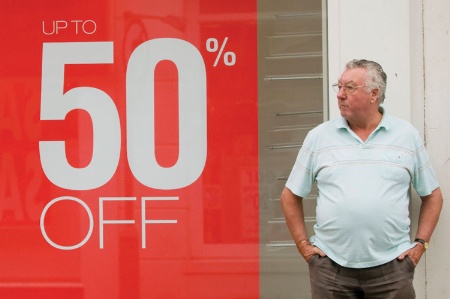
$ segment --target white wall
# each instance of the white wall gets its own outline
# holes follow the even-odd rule
[[[427,257],[426,271],[427,275],[427,292],[428,298],[450,298],[450,285],[448,279],[450,275],[450,258],[449,254],[450,244],[449,232],[450,222],[450,187],[448,183],[450,178],[450,117],[450,59],[449,55],[450,43],[450,0],[423,0],[424,12],[423,16],[424,24],[424,41],[425,103],[425,133],[427,147],[434,167],[440,180],[444,198],[444,205],[439,224],[434,234]]]
[[[336,1],[330,0],[328,4],[328,30],[329,80],[331,84],[336,82],[344,68],[346,62],[354,58],[373,60],[381,64],[388,76],[388,87],[384,106],[387,110],[391,114],[410,120],[411,116],[410,89],[411,62],[409,16],[409,0],[364,0],[344,0]],[[335,98],[335,94],[330,88],[330,118],[339,115]]]
[[[336,82],[348,60],[363,58],[380,62],[388,76],[387,93],[384,106],[389,113],[410,121],[422,132],[435,169],[441,183],[445,200],[443,212],[429,249],[416,270],[415,285],[418,299],[425,298],[441,299],[450,298],[450,286],[447,279],[450,273],[450,258],[448,250],[450,244],[448,230],[450,222],[450,209],[446,194],[450,194],[447,185],[450,175],[450,137],[448,130],[450,123],[447,116],[450,111],[450,59],[448,53],[450,46],[449,30],[450,26],[450,0],[328,0],[328,47],[329,67],[328,72],[330,84]],[[329,111],[330,118],[337,117],[339,113],[334,92],[330,88]],[[414,196],[411,216],[414,222],[417,218],[420,199]],[[415,233],[416,224],[411,229]]]

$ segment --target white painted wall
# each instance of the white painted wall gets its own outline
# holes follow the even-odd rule
[[[450,117],[450,59],[449,55],[450,43],[450,0],[423,0],[424,39],[425,105],[425,130],[426,142],[433,164],[441,183],[441,188],[444,195],[444,205],[439,224],[434,234],[427,258],[426,268],[427,278],[427,298],[450,298],[450,286],[448,278],[450,274],[450,236],[449,232],[450,222],[450,188],[449,184],[450,174]]]
[[[450,110],[450,59],[449,55],[450,43],[449,31],[450,27],[450,0],[328,0],[328,55],[329,61],[328,72],[330,85],[336,82],[344,68],[346,62],[355,58],[363,58],[380,62],[388,76],[387,92],[384,106],[389,113],[412,122],[422,133],[443,190],[445,203],[441,218],[427,253],[416,270],[415,285],[418,299],[425,298],[441,299],[450,298],[450,285],[447,278],[450,274],[449,236],[450,210],[446,194],[450,194],[448,183],[450,176],[450,121],[448,117]],[[334,91],[330,87],[329,111],[330,119],[339,115]],[[415,194],[411,214],[413,221],[417,219],[420,200]],[[416,224],[411,230],[415,233]]]
[[[343,70],[346,63],[352,59],[367,59],[376,61],[381,64],[388,76],[388,87],[384,106],[389,113],[410,120],[411,118],[411,106],[410,99],[411,95],[410,84],[412,54],[410,50],[409,0],[343,0],[337,1],[329,0],[328,5],[328,30],[329,80],[331,84],[336,82]],[[339,115],[335,98],[335,94],[330,88],[330,118]]]

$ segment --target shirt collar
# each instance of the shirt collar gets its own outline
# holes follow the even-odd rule
[[[385,128],[383,129],[388,130],[390,129],[390,124],[388,116],[388,114],[385,110],[384,107],[380,106],[379,108],[379,112],[383,115],[381,120],[376,129],[374,130],[377,130],[381,128]],[[336,127],[339,129],[346,129],[350,131],[350,129],[348,123],[344,117],[340,116],[337,120],[336,123]]]
[[[390,124],[388,114],[385,110],[384,107],[380,106],[379,109],[380,113],[383,115],[381,120],[377,128],[382,128],[382,127],[387,130],[391,129],[390,128]]]

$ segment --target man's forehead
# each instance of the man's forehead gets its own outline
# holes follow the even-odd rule
[[[353,69],[348,69],[343,72],[339,80],[339,82],[344,84],[349,83],[360,83],[365,79],[366,75],[366,70],[362,68],[351,68]]]

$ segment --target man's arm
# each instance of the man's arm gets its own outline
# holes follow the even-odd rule
[[[421,197],[422,201],[420,209],[418,224],[418,228],[416,238],[419,238],[428,241],[430,240],[433,232],[437,224],[439,217],[443,204],[443,199],[442,194],[440,188],[437,188],[429,195]],[[402,254],[399,259],[403,260],[405,256],[409,256],[413,261],[417,265],[421,257],[425,250],[424,246],[419,243],[418,245]]]
[[[308,240],[304,218],[303,199],[295,194],[289,189],[285,187],[281,195],[281,202],[282,208],[286,221],[287,225],[297,247],[299,252],[304,258],[307,262],[312,255],[318,254],[322,256],[326,256],[318,247],[312,246]]]
[[[420,211],[418,223],[418,230],[416,236],[418,238],[428,241],[430,240],[433,232],[437,224],[439,217],[443,204],[443,199],[442,194],[440,188],[436,188],[430,195],[421,197],[422,201]]]

